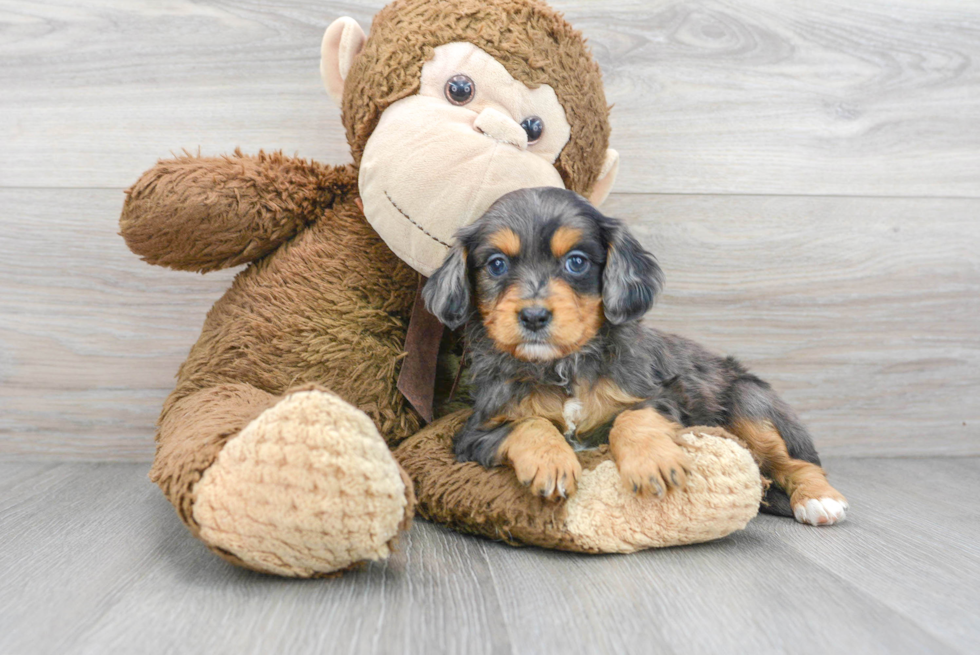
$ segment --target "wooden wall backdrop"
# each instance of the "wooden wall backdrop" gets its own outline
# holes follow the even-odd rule
[[[668,293],[650,320],[741,357],[780,388],[811,426],[823,453],[839,455],[980,455],[980,4],[953,0],[780,1],[648,0],[623,2],[554,0],[587,35],[604,71],[622,172],[608,211],[630,220],[643,240],[659,254],[668,276]],[[273,148],[332,163],[349,160],[337,112],[320,86],[317,70],[321,32],[338,15],[351,15],[366,27],[382,1],[304,1],[0,0],[0,456],[21,458],[142,459],[152,457],[152,424],[210,305],[229,283],[234,271],[198,276],[149,267],[129,253],[115,232],[124,189],[158,158],[186,148],[208,154]]]

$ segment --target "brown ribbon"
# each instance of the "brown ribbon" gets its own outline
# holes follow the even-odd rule
[[[426,278],[420,277],[406,337],[404,349],[407,354],[403,360],[397,383],[398,389],[427,423],[433,421],[433,405],[438,355],[444,327],[435,316],[427,311],[421,294]]]

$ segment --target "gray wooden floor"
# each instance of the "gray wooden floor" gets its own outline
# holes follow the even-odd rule
[[[315,653],[334,652],[421,653],[870,653],[977,653],[980,646],[980,458],[856,459],[834,458],[827,463],[832,477],[854,506],[848,522],[834,528],[808,528],[787,520],[760,515],[746,530],[716,543],[622,556],[587,556],[509,547],[418,521],[394,558],[338,579],[293,582],[236,569],[212,555],[183,529],[169,505],[146,479],[146,463],[0,463],[0,653]]]

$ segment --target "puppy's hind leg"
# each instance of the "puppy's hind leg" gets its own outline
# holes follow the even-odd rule
[[[769,512],[794,516],[798,522],[814,525],[830,525],[845,520],[848,504],[846,498],[829,483],[808,433],[792,412],[765,383],[751,377],[739,381],[736,385],[734,416],[728,429],[743,440],[758,457],[763,472],[774,480],[780,489],[770,489],[765,500],[770,503]]]

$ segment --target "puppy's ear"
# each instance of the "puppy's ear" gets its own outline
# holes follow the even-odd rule
[[[466,252],[464,247],[458,243],[452,249],[443,263],[428,280],[423,288],[422,295],[428,310],[450,329],[456,329],[465,323],[470,313],[471,297],[467,272]]]
[[[603,289],[602,296],[605,316],[610,323],[617,325],[643,316],[652,306],[664,283],[664,274],[653,255],[644,249],[640,243],[630,234],[622,224],[616,221],[611,229],[608,241],[609,245],[606,264],[603,273]]]

